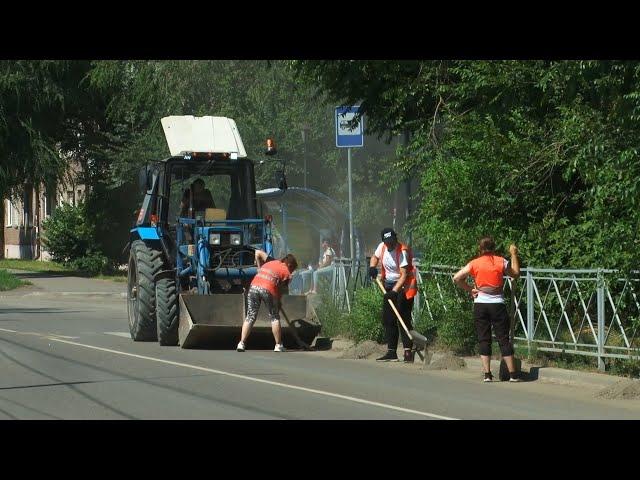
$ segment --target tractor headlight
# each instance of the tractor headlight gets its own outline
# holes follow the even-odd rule
[[[209,244],[212,245],[220,245],[221,241],[221,237],[220,233],[210,233],[209,238]]]
[[[230,237],[230,241],[231,245],[239,246],[242,242],[242,235],[238,233],[234,234],[231,234]]]

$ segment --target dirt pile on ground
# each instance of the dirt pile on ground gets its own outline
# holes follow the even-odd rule
[[[375,342],[368,340],[345,349],[343,353],[337,358],[348,359],[369,359],[378,357],[382,355],[386,352],[386,345],[380,345]]]
[[[595,397],[607,399],[626,399],[635,400],[640,399],[640,380],[626,379],[625,380],[621,380],[610,386],[605,388],[597,393]]]
[[[456,356],[449,352],[434,352],[432,356],[430,362],[423,368],[430,370],[459,370],[465,368],[466,365],[464,359]]]

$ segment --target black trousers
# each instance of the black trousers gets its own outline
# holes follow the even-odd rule
[[[388,302],[384,301],[382,313],[382,318],[385,334],[385,338],[389,350],[395,351],[398,345],[399,333],[402,339],[402,344],[405,349],[412,349],[413,343],[398,320],[394,312]],[[406,299],[404,291],[401,291],[398,295],[395,305],[403,320],[408,329],[412,329],[411,315],[414,299]],[[385,287],[386,291],[390,291],[396,283],[387,284],[385,283]]]
[[[492,326],[502,354],[504,356],[509,356],[514,354],[513,346],[509,338],[510,323],[508,314],[505,303],[474,303],[473,313],[479,344],[480,355],[491,356],[491,328]]]

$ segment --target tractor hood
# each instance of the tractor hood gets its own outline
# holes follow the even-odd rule
[[[236,153],[239,159],[247,156],[242,140],[234,120],[230,118],[210,116],[196,117],[190,116],[170,116],[162,118],[161,121],[168,146],[172,156],[195,152],[210,153]]]

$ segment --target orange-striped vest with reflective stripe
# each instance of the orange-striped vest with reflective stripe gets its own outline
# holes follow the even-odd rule
[[[402,250],[407,251],[407,256],[408,266],[406,267],[407,271],[407,275],[403,287],[406,299],[411,299],[416,296],[418,291],[417,284],[417,280],[415,274],[415,268],[413,265],[413,259],[411,249],[404,244],[398,242],[395,250],[396,262],[399,268],[400,262],[400,254]],[[388,247],[383,242],[382,252],[380,260],[381,264]],[[384,282],[385,278],[385,269],[382,265],[381,272],[382,281]]]
[[[270,292],[275,298],[279,298],[280,294],[278,288],[281,283],[291,278],[291,274],[288,269],[287,265],[278,260],[274,260],[266,263],[258,270],[251,283],[252,286],[256,286],[264,288]]]

